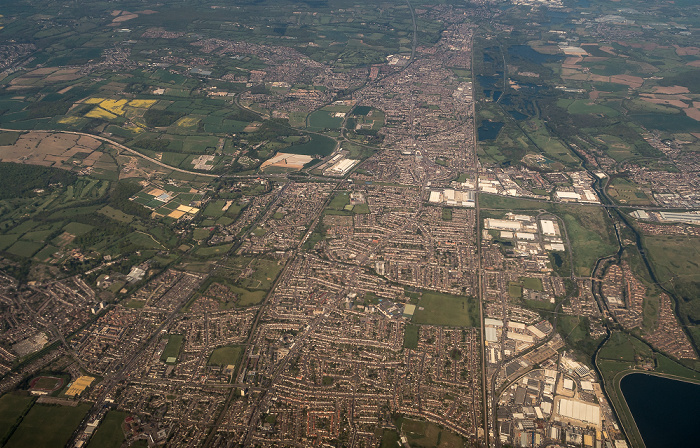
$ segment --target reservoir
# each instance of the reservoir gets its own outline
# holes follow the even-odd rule
[[[626,376],[621,380],[620,385],[621,390],[647,448],[659,448],[688,446],[692,445],[700,439],[700,428],[698,424],[698,408],[700,401],[700,385],[641,373],[634,373]]]
[[[484,120],[478,128],[478,140],[480,141],[491,140],[496,139],[500,131],[504,124],[503,122],[497,122],[488,120]]]

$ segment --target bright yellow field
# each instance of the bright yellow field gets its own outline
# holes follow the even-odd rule
[[[120,100],[105,100],[100,103],[100,107],[107,110],[112,113],[118,115],[123,115],[125,112],[123,108],[128,102],[125,98]]]
[[[68,117],[65,117],[58,120],[58,123],[65,124],[72,124],[80,121],[80,117],[72,116]]]
[[[100,98],[96,97],[94,98],[89,98],[85,100],[84,101],[85,104],[98,104],[105,100],[104,98]]]
[[[149,108],[157,102],[157,100],[130,100],[128,104],[129,106],[139,108]]]
[[[139,133],[144,132],[144,129],[138,126],[134,125],[128,125],[123,127],[125,129],[135,133]]]
[[[112,119],[117,117],[117,115],[111,113],[98,107],[96,107],[86,114],[85,113],[85,117],[91,118]]]
[[[198,118],[192,117],[183,117],[176,122],[176,125],[182,127],[189,127],[197,125],[200,120]]]

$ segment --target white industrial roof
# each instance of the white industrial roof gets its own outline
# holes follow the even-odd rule
[[[540,223],[541,223],[542,231],[545,235],[552,235],[550,236],[556,235],[555,227],[554,226],[554,222],[550,220],[541,220]]]
[[[600,410],[599,406],[578,401],[563,398],[559,400],[558,413],[563,416],[595,425],[600,425]]]

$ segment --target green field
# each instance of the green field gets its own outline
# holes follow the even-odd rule
[[[542,280],[539,278],[532,278],[524,277],[526,278],[521,278],[523,288],[534,290],[537,291],[544,291]]]
[[[344,210],[345,206],[350,205],[350,199],[348,191],[342,191],[337,193],[336,193],[328,206],[329,209],[336,210],[341,211],[339,210]]]
[[[411,322],[416,324],[439,325],[459,327],[478,326],[479,321],[478,308],[477,303],[475,299],[462,296],[457,296],[441,293],[424,291]]]
[[[44,244],[27,241],[19,240],[13,244],[13,245],[6,249],[8,252],[19,256],[28,258],[32,256],[43,247]]]
[[[568,112],[572,114],[598,114],[611,117],[615,117],[619,115],[618,111],[609,107],[586,100],[577,100],[561,99],[556,103],[561,107],[567,109]]]
[[[244,346],[231,345],[233,346],[226,346],[215,349],[210,356],[207,363],[211,365],[225,366],[230,365],[237,365],[244,351]]]
[[[684,299],[679,301],[681,317],[693,321],[700,321],[700,299],[698,299],[700,292],[700,238],[696,237],[675,235],[649,235],[643,237],[643,243],[655,274],[661,283]],[[691,331],[691,335],[696,339],[696,343],[700,341],[695,333]]]
[[[104,418],[91,438],[87,448],[119,448],[125,439],[124,433],[121,426],[128,414],[124,412],[116,411],[109,411]]]
[[[403,347],[413,349],[417,348],[418,343],[419,339],[419,329],[420,329],[419,325],[409,324],[405,327],[404,334],[404,340]]]
[[[462,438],[455,434],[441,428],[434,423],[404,418],[401,422],[401,428],[407,437],[411,446],[430,448],[461,448],[465,446]]]
[[[384,429],[382,433],[382,436],[380,448],[395,448],[400,446],[400,439],[399,435],[396,431],[392,430],[388,430]]]
[[[222,255],[228,252],[231,248],[233,244],[223,244],[223,245],[203,247],[197,249],[196,254],[200,256],[207,257],[213,256]]]
[[[508,293],[509,295],[512,299],[518,299],[522,298],[523,287],[519,284],[510,282],[508,289]]]
[[[177,359],[179,356],[184,340],[184,335],[174,334],[168,335],[168,341],[162,353],[160,358],[162,362],[166,362],[167,359],[173,357]]]
[[[451,221],[452,219],[452,210],[451,208],[443,207],[442,210],[442,220],[447,221]]]
[[[313,130],[335,129],[339,129],[343,122],[343,118],[335,117],[331,115],[334,113],[327,111],[323,110],[319,110],[310,114],[308,118],[308,129]]]
[[[232,287],[231,289],[237,294],[239,295],[239,300],[235,303],[239,306],[244,307],[257,305],[261,303],[266,296],[266,292],[261,290],[250,291],[246,289],[238,287]]]
[[[310,140],[305,143],[297,144],[284,148],[284,152],[287,153],[315,156],[316,155],[324,157],[330,155],[333,151],[336,145],[336,141],[330,138],[320,135],[312,134]]]
[[[9,448],[54,448],[64,446],[67,442],[76,428],[90,409],[91,405],[83,403],[74,407],[38,404],[34,405],[11,437],[5,446]]]
[[[12,429],[17,423],[19,419],[33,403],[34,399],[33,397],[10,393],[0,396],[0,446],[2,442],[8,438]]]
[[[77,222],[70,222],[63,227],[63,230],[71,234],[78,236],[85,234],[92,230],[94,227],[90,225]]]
[[[597,207],[573,205],[557,206],[557,211],[564,220],[566,227],[566,231],[572,247],[574,259],[574,266],[578,275],[585,276],[590,275],[592,269],[599,258],[613,254],[618,249],[610,235],[612,224],[602,208]]]
[[[120,210],[114,208],[110,206],[105,206],[98,211],[98,213],[102,214],[107,217],[114,220],[125,223],[129,223],[133,220],[133,216],[125,213]]]
[[[607,188],[607,194],[617,202],[621,204],[638,205],[651,205],[651,202],[648,196],[643,192],[641,188],[631,181],[621,178],[616,178],[611,182]]]

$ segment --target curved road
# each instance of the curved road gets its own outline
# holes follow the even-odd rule
[[[23,130],[0,128],[0,131],[25,133],[27,132],[63,133],[90,137],[112,145],[118,148],[142,158],[150,162],[173,171],[194,175],[212,178],[218,178],[219,175],[196,172],[180,169],[169,165],[145,155],[124,145],[114,141],[108,138],[87,133],[74,131],[56,130]]]

